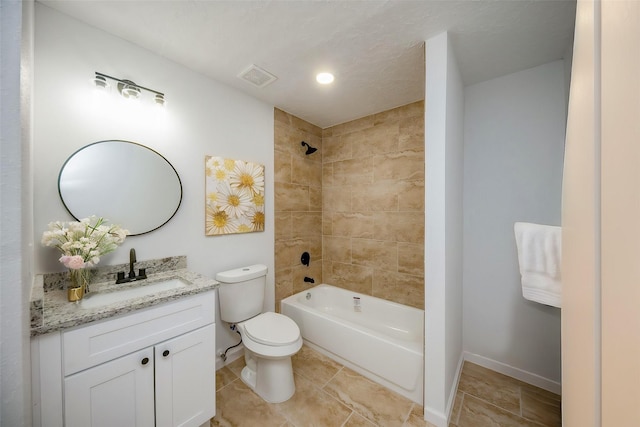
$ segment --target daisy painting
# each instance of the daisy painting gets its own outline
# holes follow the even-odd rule
[[[260,164],[238,160],[226,159],[221,157],[205,156],[205,235],[217,235],[252,232],[264,230],[264,166]]]

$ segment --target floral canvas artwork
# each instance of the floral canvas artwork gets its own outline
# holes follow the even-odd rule
[[[205,155],[205,235],[220,235],[264,231],[264,165],[246,161],[229,159]]]

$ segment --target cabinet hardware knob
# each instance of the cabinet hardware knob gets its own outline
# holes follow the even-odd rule
[[[148,364],[149,360],[149,359],[150,358],[146,357],[142,359],[141,364],[144,365]]]
[[[166,350],[162,353],[164,357],[167,357],[170,353],[170,351],[168,350]]]

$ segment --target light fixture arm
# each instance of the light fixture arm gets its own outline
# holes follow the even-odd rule
[[[155,90],[139,85],[132,81],[124,79],[119,79],[99,72],[95,72],[96,77],[98,76],[115,81],[123,85],[132,86],[152,93],[164,97],[164,93]]]

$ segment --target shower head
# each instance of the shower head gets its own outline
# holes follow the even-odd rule
[[[305,155],[309,155],[317,151],[317,148],[312,147],[307,143],[304,141],[302,141],[301,144],[302,146],[306,146],[307,148]]]

